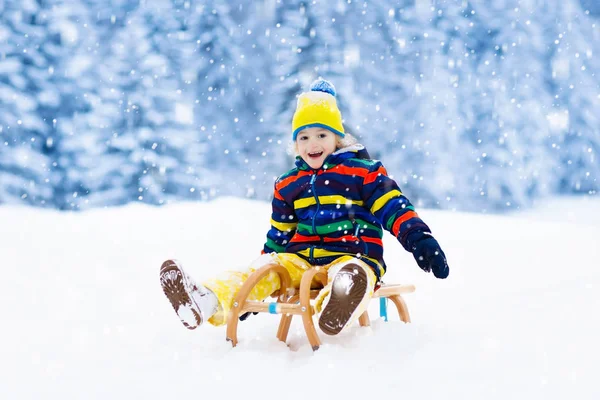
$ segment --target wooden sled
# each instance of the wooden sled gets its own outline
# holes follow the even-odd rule
[[[276,314],[282,314],[276,337],[281,341],[286,342],[293,315],[301,315],[308,340],[315,352],[320,347],[321,343],[313,321],[315,311],[311,301],[316,298],[321,288],[327,284],[327,273],[324,269],[317,267],[310,269],[303,274],[299,290],[290,287],[291,279],[288,271],[282,266],[269,264],[253,272],[240,289],[235,299],[231,310],[228,316],[226,337],[234,347],[238,344],[237,329],[240,316],[247,312],[254,312]],[[375,292],[372,298],[380,298],[382,310],[385,306],[385,299],[389,299],[395,304],[401,320],[406,323],[410,322],[410,316],[405,302],[401,294],[415,292],[415,285],[382,285]],[[278,299],[274,302],[252,301],[247,300],[248,296],[257,283],[272,272],[278,273],[281,283],[280,290],[271,297]],[[370,319],[367,310],[359,318],[360,327],[370,326]],[[387,312],[380,314],[387,319]]]

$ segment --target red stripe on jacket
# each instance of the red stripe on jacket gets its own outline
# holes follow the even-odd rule
[[[373,243],[383,247],[383,244],[381,239],[379,238],[375,238],[363,236],[360,238],[365,242],[369,243]]]
[[[324,237],[324,242],[352,242],[358,240],[356,236],[349,235],[345,235],[347,236],[344,236],[337,238]]]
[[[412,218],[418,218],[418,216],[416,212],[412,211],[409,210],[394,222],[392,229],[394,236],[397,236],[401,225],[404,222]]]
[[[362,236],[358,238],[352,235],[347,235],[337,238],[332,238],[326,236],[322,238],[324,243],[341,242],[353,242],[357,240],[363,240],[364,242],[377,244],[378,245],[383,246],[381,239]],[[296,233],[290,242],[308,242],[317,241],[321,240],[321,237],[317,235],[311,236],[306,236]]]
[[[376,181],[377,178],[382,175],[386,176],[388,174],[387,173],[386,169],[382,166],[380,166],[376,171],[369,173],[365,176],[364,183],[365,185]]]
[[[280,194],[278,189],[277,188],[274,192],[274,198],[279,199],[277,200],[285,201],[285,199],[280,195],[282,194]]]
[[[294,182],[300,178],[308,175],[312,175],[313,174],[309,171],[299,171],[297,174],[286,178],[282,180],[276,184],[276,190],[280,191],[279,190]]]
[[[319,241],[321,238],[317,235],[311,236],[307,236],[297,233],[291,238],[290,242],[306,242]]]
[[[368,170],[364,168],[358,167],[351,167],[342,165],[338,165],[333,168],[325,171],[325,173],[337,173],[342,175],[351,176],[358,176],[362,178],[367,177]]]

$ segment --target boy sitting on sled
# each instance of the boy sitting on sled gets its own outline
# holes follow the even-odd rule
[[[448,277],[449,269],[444,253],[428,227],[419,217],[410,202],[387,173],[381,162],[370,159],[364,147],[344,131],[333,85],[326,80],[316,80],[311,86],[310,91],[299,96],[292,124],[297,166],[280,177],[275,181],[272,205],[271,226],[261,256],[245,271],[230,271],[197,285],[183,270],[181,264],[174,260],[165,260],[160,271],[160,281],[164,292],[184,325],[191,330],[206,322],[216,326],[225,324],[237,292],[251,273],[266,264],[279,264],[288,270],[292,279],[292,285],[298,289],[303,272],[317,265],[327,270],[329,282],[316,299],[315,308],[319,315],[319,325],[324,334],[335,335],[356,320],[366,308],[378,281],[386,271],[383,255],[383,229],[392,233],[406,250],[412,253],[419,267],[441,279]],[[279,276],[273,272],[256,285],[248,299],[262,301],[279,289]]]

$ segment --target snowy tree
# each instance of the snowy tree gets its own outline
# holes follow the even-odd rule
[[[308,3],[306,9],[308,31],[310,40],[303,52],[303,68],[300,72],[300,82],[306,91],[311,83],[316,78],[321,77],[331,81],[337,89],[337,97],[338,103],[344,117],[352,115],[356,106],[360,106],[352,97],[352,76],[346,65],[345,59],[347,51],[347,39],[350,34],[349,27],[350,21],[345,17],[347,3],[342,0],[328,2],[317,0]],[[360,132],[348,121],[344,120],[344,126],[359,136]]]
[[[240,175],[240,183],[244,183],[245,193],[241,194],[249,197],[268,198],[272,195],[274,180],[291,165],[287,151],[287,145],[291,124],[291,114],[289,109],[276,109],[289,100],[286,90],[294,79],[293,75],[285,77],[288,81],[282,81],[274,77],[274,69],[279,68],[281,64],[273,59],[282,47],[287,47],[292,51],[289,39],[293,40],[293,35],[286,39],[280,30],[282,24],[276,19],[282,14],[278,12],[274,15],[272,7],[265,3],[249,3],[237,9],[233,16],[237,24],[241,27],[239,35],[233,34],[233,38],[245,51],[240,55],[241,61],[237,65],[239,79],[236,83],[237,87],[234,91],[238,96],[236,107],[240,115],[246,114],[244,128],[245,160],[246,166]],[[294,6],[295,1],[285,2],[285,7]]]
[[[253,106],[252,101],[244,104],[247,108],[242,107],[241,97],[253,95],[244,91],[241,85],[251,79],[253,74],[244,68],[243,51],[234,41],[242,35],[241,29],[232,18],[228,5],[219,1],[193,2],[190,12],[189,23],[191,36],[194,40],[193,52],[183,72],[187,76],[193,77],[191,82],[195,98],[194,116],[202,141],[207,147],[206,165],[213,169],[213,175],[219,184],[214,189],[215,195],[235,193],[239,194],[244,189],[239,174],[246,175],[248,161],[245,156],[245,150],[250,144],[250,136],[258,137],[257,132],[252,130],[255,122],[250,110]]]
[[[592,19],[579,6],[578,2],[566,1],[557,6],[556,15],[558,22],[552,31],[552,36],[546,37],[551,59],[551,76],[547,77],[552,84],[554,96],[554,107],[549,117],[552,123],[552,128],[562,134],[562,140],[554,141],[553,146],[558,154],[553,157],[560,162],[560,192],[597,193],[600,186],[600,164],[598,157],[600,150],[600,67],[597,55],[600,51],[600,28],[598,19]]]
[[[19,202],[42,206],[62,206],[54,203],[55,191],[60,191],[64,172],[57,162],[57,146],[60,142],[60,136],[57,131],[57,123],[71,117],[80,107],[79,90],[76,83],[65,70],[66,56],[78,45],[80,36],[85,35],[85,28],[81,26],[78,17],[81,7],[78,2],[50,1],[39,2],[27,0],[20,2],[0,2],[0,127],[0,203]]]
[[[297,101],[297,97],[303,89],[301,84],[302,78],[300,74],[310,68],[304,55],[310,41],[310,31],[306,12],[307,2],[296,0],[271,4],[272,10],[263,10],[263,14],[269,17],[265,19],[264,34],[259,36],[261,45],[269,56],[269,78],[271,82],[265,95],[263,113],[265,120],[265,129],[272,142],[268,156],[276,161],[273,165],[275,177],[279,175],[293,165],[293,154],[286,155],[292,136],[291,124]]]
[[[431,203],[452,186],[452,181],[444,185],[433,182],[434,177],[438,182],[448,176],[448,167],[438,159],[445,158],[450,145],[456,144],[456,121],[451,127],[447,124],[455,115],[456,99],[450,73],[445,67],[446,55],[441,52],[442,35],[429,25],[432,17],[430,8],[424,9],[417,4],[405,7],[401,2],[372,1],[356,3],[348,7],[348,19],[356,30],[349,35],[346,55],[347,65],[352,71],[354,84],[353,92],[356,104],[350,116],[354,128],[363,132],[363,141],[367,146],[372,156],[383,160],[389,172],[416,203]]]
[[[516,1],[500,1],[496,2],[479,2],[462,11],[474,28],[472,35],[461,35],[467,45],[458,51],[455,58],[463,56],[464,62],[469,62],[474,67],[474,75],[460,93],[460,98],[461,110],[466,117],[465,140],[460,141],[475,149],[472,167],[469,171],[471,181],[470,188],[459,202],[478,210],[502,210],[529,205],[531,198],[547,194],[553,189],[553,172],[556,166],[555,159],[549,156],[551,138],[546,116],[552,100],[544,81],[544,73],[547,63],[545,56],[546,45],[540,38],[545,25],[539,21],[529,19],[536,10],[534,5]]]
[[[503,2],[456,2],[440,3],[438,7],[405,8],[399,13],[404,34],[399,33],[402,46],[408,47],[405,56],[412,56],[413,60],[403,60],[403,64],[416,66],[408,75],[415,77],[414,90],[409,102],[403,102],[401,119],[410,130],[404,146],[408,149],[402,159],[410,169],[406,178],[410,186],[416,183],[418,198],[429,204],[457,209],[497,210],[527,204],[531,196],[544,194],[552,190],[551,173],[554,164],[546,157],[550,151],[546,115],[551,99],[544,85],[544,43],[539,41],[541,25],[529,23],[511,15],[515,7]],[[415,21],[431,20],[431,27],[420,32],[414,32]]]
[[[171,68],[170,60],[156,48],[155,39],[164,37],[160,34],[154,34],[153,22],[164,9],[156,6],[133,9],[126,16],[126,21],[114,36],[108,47],[102,47],[98,63],[94,64],[91,55],[81,54],[82,59],[90,56],[89,62],[81,62],[88,67],[79,71],[79,76],[84,77],[90,111],[76,116],[66,133],[62,148],[62,164],[68,166],[73,195],[71,206],[76,208],[103,205],[123,204],[135,200],[159,205],[171,199],[200,198],[208,191],[208,175],[203,168],[204,147],[193,125],[193,100],[182,95],[180,75]],[[166,7],[170,2],[162,2]]]
[[[375,158],[381,159],[416,205],[480,211],[506,211],[531,204],[532,200],[557,193],[597,193],[600,170],[597,157],[600,148],[598,112],[600,107],[598,6],[588,0],[451,0],[333,0],[266,0],[258,2],[203,0],[27,0],[0,4],[0,201],[70,209],[123,204],[133,201],[161,204],[181,199],[208,199],[222,194],[270,199],[273,180],[293,164],[287,151],[297,95],[319,76],[334,82],[346,129],[357,136]]]

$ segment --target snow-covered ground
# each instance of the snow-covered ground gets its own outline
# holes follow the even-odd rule
[[[185,203],[160,208],[138,205],[75,214],[16,207],[0,207],[0,253],[3,258],[0,305],[0,399],[208,399],[212,398],[287,399],[370,397],[424,399],[599,399],[600,348],[600,198],[560,199],[519,215],[502,216],[423,210],[418,212],[429,223],[447,255],[452,274],[443,282],[423,273],[391,235],[386,234],[387,282],[414,282],[417,292],[405,296],[414,322],[404,325],[394,313],[387,324],[379,319],[376,301],[371,304],[372,327],[356,327],[338,337],[321,336],[325,344],[314,354],[309,347],[299,320],[292,323],[288,347],[275,339],[278,317],[260,314],[239,325],[239,347],[233,348],[225,340],[225,328],[208,326],[190,332],[182,326],[160,289],[158,270],[163,259],[177,257],[198,281],[222,270],[247,266],[260,252],[269,222],[270,204],[229,198],[207,203]]]

